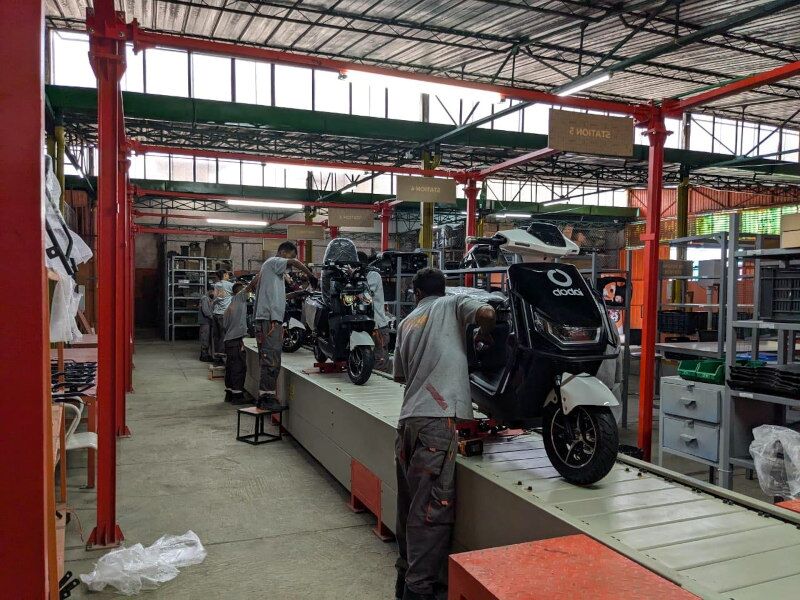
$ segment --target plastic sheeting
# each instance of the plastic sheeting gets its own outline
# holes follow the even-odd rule
[[[78,311],[82,295],[75,290],[75,285],[71,278],[67,277],[58,280],[55,286],[52,300],[50,322],[50,342],[70,342],[82,339],[82,335],[77,326],[75,317]]]
[[[356,245],[351,239],[345,238],[335,238],[328,243],[323,259],[323,262],[333,261],[338,262],[359,263],[359,260]]]
[[[755,464],[755,468],[762,491],[769,496],[778,496],[788,499],[800,499],[800,433],[789,428],[772,425],[763,425],[753,429],[754,439],[749,449]]]
[[[80,579],[92,591],[102,591],[107,585],[116,588],[121,594],[129,596],[138,594],[143,590],[155,589],[162,583],[172,580],[179,574],[179,568],[201,563],[205,560],[207,552],[196,534],[191,530],[180,536],[164,535],[150,546],[146,548],[139,544],[109,552],[98,560],[93,571],[87,575],[80,575]]]
[[[461,296],[467,296],[473,299],[488,303],[491,302],[495,303],[504,301],[507,299],[505,295],[499,292],[490,292],[480,288],[457,286],[447,287],[445,291],[446,295]]]

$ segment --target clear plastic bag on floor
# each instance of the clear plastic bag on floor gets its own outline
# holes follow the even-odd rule
[[[107,586],[114,586],[121,594],[130,596],[138,594],[143,590],[155,589],[162,583],[172,580],[179,574],[179,568],[202,563],[208,554],[197,536],[192,530],[180,536],[165,535],[146,548],[139,544],[109,552],[98,560],[93,571],[87,575],[80,575],[80,579],[92,591],[101,591]]]
[[[788,499],[795,499],[800,498],[800,433],[785,427],[770,425],[763,425],[753,429],[754,439],[749,449],[755,464],[755,468],[762,491],[769,496],[778,496]]]

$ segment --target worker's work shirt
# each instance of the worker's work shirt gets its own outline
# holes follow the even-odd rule
[[[214,285],[216,298],[215,296],[213,312],[216,315],[223,315],[230,304],[232,296],[233,283],[226,280],[216,281]]]
[[[385,309],[385,304],[383,284],[382,278],[378,272],[373,270],[369,270],[366,278],[368,289],[372,297],[373,301],[374,319],[376,328],[382,328],[388,326],[390,322]]]
[[[225,333],[224,338],[226,342],[232,340],[245,337],[247,334],[247,324],[246,320],[247,314],[247,295],[244,293],[239,293],[232,297],[230,304],[223,317],[223,325]]]
[[[254,310],[254,321],[283,321],[286,303],[286,296],[285,285],[283,276],[287,270],[288,259],[279,257],[271,257],[262,264],[259,275],[259,282],[256,292]]]
[[[473,417],[466,349],[465,331],[467,326],[475,321],[476,313],[485,304],[468,296],[446,296],[442,297],[427,297],[421,300],[416,307],[401,323],[398,328],[394,361],[394,379],[406,382],[400,420],[410,417],[455,417],[459,419],[469,419]]]
[[[198,320],[201,324],[204,323],[210,323],[213,317],[213,308],[212,299],[206,293],[200,300],[199,304],[198,315]]]

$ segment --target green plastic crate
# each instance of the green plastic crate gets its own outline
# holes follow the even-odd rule
[[[725,364],[723,360],[715,359],[706,359],[702,360],[683,360],[679,363],[678,374],[684,379],[694,381],[717,384],[724,384],[725,376]]]

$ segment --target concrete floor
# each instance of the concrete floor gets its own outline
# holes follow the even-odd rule
[[[207,364],[198,362],[196,342],[167,343],[153,340],[137,342],[134,394],[128,396],[128,423],[134,435],[118,442],[118,521],[128,543],[150,544],[162,535],[195,531],[209,552],[204,564],[184,568],[176,579],[147,594],[146,598],[175,600],[260,598],[374,600],[392,597],[396,544],[380,542],[371,531],[373,518],[352,513],[346,506],[347,492],[290,436],[279,442],[257,447],[235,441],[235,408],[223,402],[223,382],[207,380]],[[95,490],[81,490],[86,474],[84,455],[74,451],[69,458],[69,502],[75,509],[87,537],[94,524]],[[76,519],[67,528],[66,568],[75,574],[88,573],[103,552],[86,552]],[[696,463],[668,455],[663,466],[707,480],[707,468]],[[756,480],[749,481],[739,469],[734,481],[734,490],[767,501]],[[622,443],[636,444],[637,397],[632,393],[629,403],[630,424],[620,435]],[[92,595],[81,585],[72,597],[101,599],[119,597],[110,591]],[[652,456],[657,457],[657,423]],[[639,384],[634,374],[630,388],[633,393]]]
[[[304,599],[373,600],[392,597],[395,573],[396,544],[380,542],[372,532],[373,518],[353,513],[346,507],[346,491],[291,438],[256,447],[235,441],[235,408],[223,402],[223,383],[207,380],[207,365],[197,360],[196,342],[167,343],[154,341],[136,343],[135,393],[128,396],[128,423],[134,436],[118,442],[118,521],[128,543],[150,544],[164,534],[181,534],[190,529],[197,533],[209,553],[204,563],[183,569],[176,579],[143,596],[154,600],[274,598],[284,600]],[[94,524],[95,491],[79,489],[86,477],[85,458],[78,451],[69,454],[69,503],[75,507],[87,538]],[[86,552],[75,519],[67,527],[66,568],[75,574],[88,573],[103,552]],[[72,595],[78,598],[119,598],[114,592],[90,593],[82,584]]]

